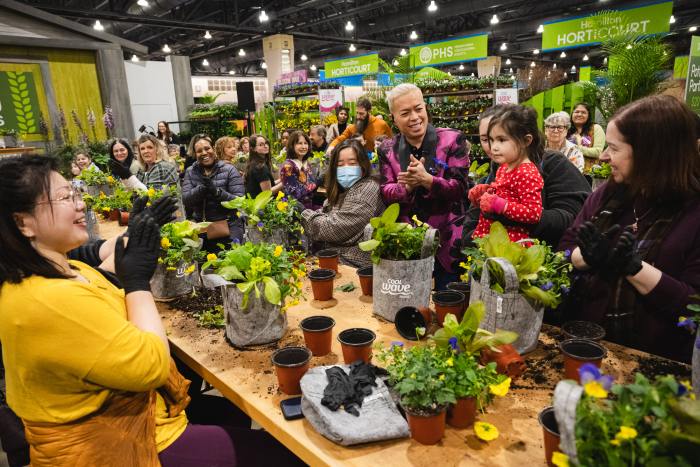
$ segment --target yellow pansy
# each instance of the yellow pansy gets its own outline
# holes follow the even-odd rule
[[[113,184],[115,181],[113,177],[108,175],[107,180],[109,184]]]
[[[501,397],[505,396],[508,392],[511,382],[511,378],[507,378],[500,383],[496,385],[490,385],[489,390],[491,394]]]
[[[196,268],[196,267],[193,263],[192,265],[188,267],[185,271],[185,274],[188,275],[194,272]]]
[[[206,257],[207,261],[208,261],[212,262],[217,260],[217,255],[212,253],[209,253]]]
[[[416,379],[416,374],[414,373],[413,372],[410,376],[411,379]]]
[[[101,191],[100,190],[99,197],[101,199],[105,199],[106,197],[105,193]]]
[[[288,204],[288,202],[280,201],[279,201],[276,206],[279,211],[284,212],[286,211]]]
[[[693,389],[691,382],[687,380],[684,380],[680,383],[684,386],[685,386],[688,391],[692,393]]]
[[[555,451],[552,456],[551,463],[558,467],[569,467],[569,459],[567,455],[561,452],[557,451]]]
[[[281,200],[285,195],[284,192],[281,191],[277,193],[276,199],[277,201]]]
[[[608,396],[608,392],[604,389],[602,385],[596,381],[590,381],[584,385],[584,390],[587,395],[592,397],[599,398],[605,398]]]
[[[419,220],[415,214],[414,214],[411,219],[414,221],[417,226],[422,226],[423,224],[423,222]]]
[[[618,439],[614,439],[610,441],[610,444],[616,446],[620,446],[620,441]]]
[[[304,234],[304,228],[302,227],[300,227],[300,233],[303,234]]]
[[[620,429],[616,435],[616,439],[622,441],[624,440],[628,440],[636,438],[638,433],[637,432],[635,428],[625,426],[621,426]]]
[[[103,207],[102,210],[102,211],[107,213],[111,211],[111,208],[107,207]]]
[[[452,367],[454,363],[452,357],[449,357],[445,362],[446,365],[450,367]]]
[[[282,253],[284,250],[282,246],[278,245],[277,245],[274,250],[273,256],[274,255],[275,257],[279,257]]]
[[[165,237],[161,239],[161,247],[164,249],[170,248],[171,244],[170,240],[166,237]]]
[[[148,188],[147,193],[148,196],[151,197],[155,196],[156,192],[154,188],[150,187],[152,188]]]
[[[442,374],[439,376],[439,380],[442,381],[446,380],[445,379],[445,375],[443,374]]]
[[[480,439],[484,441],[490,441],[494,440],[499,437],[499,432],[497,428],[493,425],[489,423],[483,422],[476,422],[474,425],[474,431],[476,436]]]

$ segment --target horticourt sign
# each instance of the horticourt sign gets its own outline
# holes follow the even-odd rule
[[[329,61],[325,61],[325,75],[326,79],[331,79],[352,76],[378,73],[378,65],[379,61],[377,52],[369,54]]]

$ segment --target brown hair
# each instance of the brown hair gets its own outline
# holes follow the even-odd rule
[[[305,133],[301,131],[295,131],[290,134],[288,140],[286,150],[286,155],[288,159],[296,159],[297,157],[294,148],[295,144],[301,139],[305,139],[308,145],[308,149],[307,154],[302,157],[302,161],[304,161],[310,157],[312,145],[309,136]]]
[[[366,97],[363,96],[359,98],[358,99],[356,103],[356,107],[360,107],[364,108],[367,112],[370,112],[372,107],[371,101]]]
[[[244,178],[247,184],[247,178],[251,173],[252,170],[257,169],[263,166],[267,166],[268,169],[272,175],[271,151],[267,155],[259,154],[254,150],[257,144],[257,139],[262,138],[267,142],[269,148],[269,140],[264,136],[260,134],[254,134],[250,136],[249,141],[250,148],[248,161],[246,165]]]
[[[232,137],[228,136],[224,136],[217,139],[215,143],[215,147],[214,147],[217,159],[227,162],[232,162],[224,157],[224,151],[225,147],[229,144],[235,144],[237,138]]]
[[[340,152],[345,149],[349,148],[354,150],[359,165],[362,169],[362,179],[371,175],[371,164],[367,155],[367,152],[361,144],[354,139],[344,141],[335,147],[332,152],[326,176],[326,189],[328,202],[330,206],[334,206],[337,202],[342,189],[337,180],[337,171]]]
[[[156,153],[156,162],[164,161],[171,161],[166,151],[166,146],[159,140],[155,136],[148,134],[142,134],[138,139],[138,147],[147,141],[150,141],[154,146]],[[137,159],[144,169],[148,168],[147,167],[139,151],[137,154]]]
[[[544,138],[538,127],[537,116],[537,112],[532,108],[519,105],[510,104],[499,106],[502,109],[492,117],[489,123],[488,130],[489,137],[492,130],[496,125],[500,125],[506,133],[517,142],[519,146],[527,152],[529,160],[536,164],[540,162],[544,153]],[[526,135],[531,135],[532,140],[529,145],[526,140]]]
[[[649,199],[687,199],[700,194],[700,157],[697,140],[698,138],[696,120],[692,110],[675,98],[667,95],[658,95],[640,99],[619,109],[611,119],[624,138],[625,142],[632,146],[633,158],[632,170],[629,179],[632,195],[642,193]]]

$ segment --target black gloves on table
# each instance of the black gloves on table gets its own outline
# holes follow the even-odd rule
[[[150,214],[143,212],[138,214],[130,224],[128,245],[124,246],[124,237],[118,237],[115,247],[115,272],[126,294],[137,291],[150,291],[150,280],[155,271],[160,247],[160,230],[158,225]]]
[[[326,370],[326,375],[329,382],[324,391],[324,396],[320,403],[334,412],[343,405],[345,411],[356,416],[360,416],[358,408],[362,406],[364,398],[372,393],[372,388],[377,386],[376,382],[375,369],[372,365],[359,361],[352,364],[350,374],[346,374],[342,368],[335,366]]]
[[[124,166],[123,164],[118,161],[114,159],[109,159],[109,167],[112,174],[124,180],[126,180],[131,177],[132,173],[130,171],[129,167]]]
[[[599,269],[605,264],[609,256],[612,245],[611,239],[620,230],[620,226],[616,224],[609,228],[606,232],[602,233],[598,230],[592,222],[588,221],[579,227],[576,243],[579,248],[584,261],[592,269]]]
[[[129,226],[131,227],[133,221],[142,213],[146,213],[151,216],[158,226],[160,227],[174,220],[177,209],[177,202],[175,198],[169,195],[166,195],[152,202],[150,207],[146,207],[149,199],[147,196],[142,196],[134,200],[129,218]]]

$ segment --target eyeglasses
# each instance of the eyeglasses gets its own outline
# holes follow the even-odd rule
[[[568,129],[568,127],[564,126],[557,126],[545,125],[545,129],[555,131],[564,131]]]
[[[71,200],[76,208],[78,207],[78,203],[83,201],[83,197],[81,192],[76,190],[72,189],[63,195],[54,199],[50,199],[47,201],[40,201],[35,204],[44,204],[54,202],[58,203],[67,201]]]
[[[256,146],[269,146],[269,143],[265,141],[260,141],[262,142],[258,142],[257,141]]]

